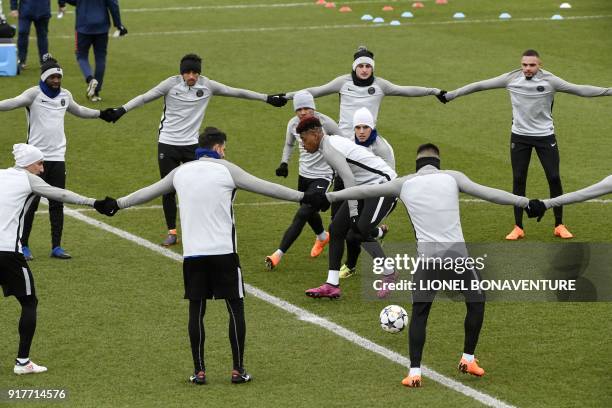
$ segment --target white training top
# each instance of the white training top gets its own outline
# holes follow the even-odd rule
[[[488,89],[505,88],[509,91],[512,105],[512,132],[518,135],[527,136],[549,136],[555,133],[552,114],[555,92],[563,92],[585,97],[612,96],[612,88],[604,88],[587,85],[578,85],[567,82],[547,71],[541,69],[530,79],[526,78],[521,69],[517,69],[494,78],[470,84],[453,91],[448,92],[445,96],[449,101],[461,96]]]
[[[612,193],[612,174],[599,182],[588,187],[556,197],[542,200],[547,208],[556,207],[579,202],[583,202],[600,196]]]
[[[160,181],[117,200],[119,207],[124,208],[149,201],[158,196],[176,191],[180,202],[180,215],[183,243],[183,256],[188,257],[237,253],[236,231],[232,205],[237,188],[284,200],[297,202],[303,198],[303,193],[254,177],[237,166],[225,160],[204,158],[181,165],[170,173]]]
[[[309,153],[305,150],[300,136],[296,131],[299,121],[298,117],[296,115],[288,122],[286,134],[285,144],[281,161],[288,163],[292,154],[296,141],[298,144],[300,154],[299,159],[299,174],[304,177],[311,179],[315,179],[319,178],[332,181],[333,175],[333,171],[324,159],[320,152]],[[318,118],[321,122],[323,130],[326,134],[336,134],[340,132],[337,124],[328,116],[315,111],[314,116]]]
[[[328,164],[333,168],[342,179],[345,187],[346,188],[358,185],[385,183],[396,178],[397,174],[383,159],[375,155],[367,148],[358,145],[344,137],[335,135],[324,135],[321,141],[319,150]],[[349,202],[350,216],[358,216],[357,201],[351,200]]]
[[[53,200],[68,203],[93,206],[95,199],[84,197],[70,191],[50,186],[39,177],[34,175],[22,168],[7,168],[0,171],[0,186],[2,186],[2,194],[0,194],[0,251],[17,252],[22,252],[20,241],[23,229],[23,221],[26,211],[35,195],[43,196]]]
[[[159,128],[159,142],[171,145],[192,145],[198,143],[199,130],[205,115],[206,109],[213,95],[229,96],[246,99],[266,101],[266,95],[243,89],[233,88],[200,75],[194,87],[189,87],[180,74],[166,79],[144,94],[138,96],[126,103],[123,107],[126,111],[132,110],[160,97],[164,96],[164,106]]]
[[[45,161],[65,161],[66,143],[66,138],[64,130],[64,120],[66,111],[82,118],[98,118],[100,111],[87,108],[76,103],[68,90],[61,88],[59,94],[54,98],[50,98],[43,93],[38,85],[27,90],[15,98],[0,101],[0,112],[25,107],[28,127],[27,143],[36,147],[43,153]]]
[[[384,96],[395,96],[418,97],[440,94],[440,90],[436,88],[428,88],[416,86],[400,86],[382,78],[375,77],[372,84],[368,86],[358,86],[354,85],[351,74],[347,74],[338,77],[324,85],[305,89],[314,97],[318,97],[335,93],[339,93],[340,97],[340,116],[338,124],[344,137],[352,139],[354,135],[353,122],[353,116],[358,109],[365,107],[370,111],[376,121],[381,103]],[[287,98],[292,99],[295,92],[286,93]]]

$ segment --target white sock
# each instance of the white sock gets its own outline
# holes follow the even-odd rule
[[[277,255],[281,259],[284,254],[284,252],[282,250],[278,249],[274,252],[274,255]]]
[[[327,232],[324,230],[321,234],[317,234],[316,237],[319,241],[325,241],[327,238]]]
[[[328,273],[327,283],[334,285],[339,285],[339,270],[329,270]]]
[[[421,368],[419,367],[411,367],[409,372],[409,376],[413,376],[417,375],[421,376]]]
[[[17,362],[22,365],[25,365],[29,360],[29,358],[24,358],[26,359],[20,358],[16,358]]]
[[[474,356],[473,354],[469,354],[463,353],[462,357],[468,361],[468,362],[472,362],[474,360]]]

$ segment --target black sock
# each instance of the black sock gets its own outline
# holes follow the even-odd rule
[[[200,300],[189,300],[189,316],[188,329],[194,365],[194,370],[196,373],[200,371],[205,371],[204,354],[205,333],[204,326],[204,318],[206,307],[206,302],[205,298]]]
[[[464,345],[464,353],[473,355],[478,341],[480,331],[482,327],[484,318],[484,312],[485,306],[484,302],[466,302],[467,311],[464,323],[465,336]]]
[[[244,313],[244,302],[242,298],[227,300],[226,298],[226,304],[229,316],[229,331],[228,329],[230,343],[232,352],[233,364],[233,369],[240,371],[243,369],[243,364],[244,348],[246,332],[246,327]]]
[[[17,298],[20,303],[22,308],[19,323],[19,334],[20,338],[19,343],[19,347],[17,357],[24,359],[29,357],[30,349],[35,332],[37,317],[37,307],[38,301],[36,296],[25,296]]]
[[[409,345],[410,363],[411,367],[420,367],[421,365],[422,354],[426,338],[426,328],[428,316],[431,308],[432,302],[414,302],[412,306],[412,310],[409,328]]]

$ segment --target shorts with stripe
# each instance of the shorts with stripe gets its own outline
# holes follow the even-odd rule
[[[3,292],[5,297],[12,296],[19,297],[35,295],[35,289],[33,275],[23,255],[17,252],[10,252],[0,251],[0,286],[2,286]]]
[[[209,299],[236,299],[244,297],[244,287],[240,265],[239,258],[236,253],[219,255],[211,255],[185,258],[183,264],[183,272],[185,293],[184,298],[192,300]]]

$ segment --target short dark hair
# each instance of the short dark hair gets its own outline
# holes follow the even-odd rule
[[[300,134],[313,129],[322,127],[322,125],[319,119],[315,116],[309,116],[304,118],[299,122],[299,123],[296,128],[296,133]]]
[[[430,143],[420,145],[417,149],[417,156],[418,156],[422,153],[435,153],[435,155],[439,157],[440,156],[440,152],[438,147],[434,144]]]
[[[216,145],[223,145],[227,141],[227,137],[225,133],[219,129],[214,127],[206,127],[199,137],[198,143],[200,147],[206,149],[210,149]]]
[[[198,55],[194,54],[188,54],[181,58],[179,69],[181,74],[192,71],[200,74],[202,71],[202,59]]]
[[[536,50],[532,49],[527,49],[529,50],[524,51],[522,55],[523,56],[534,56],[539,58],[540,56],[538,52]]]
[[[189,60],[201,63],[202,61],[201,57],[196,54],[190,53],[191,54],[187,54],[181,58],[181,63],[187,60]]]

